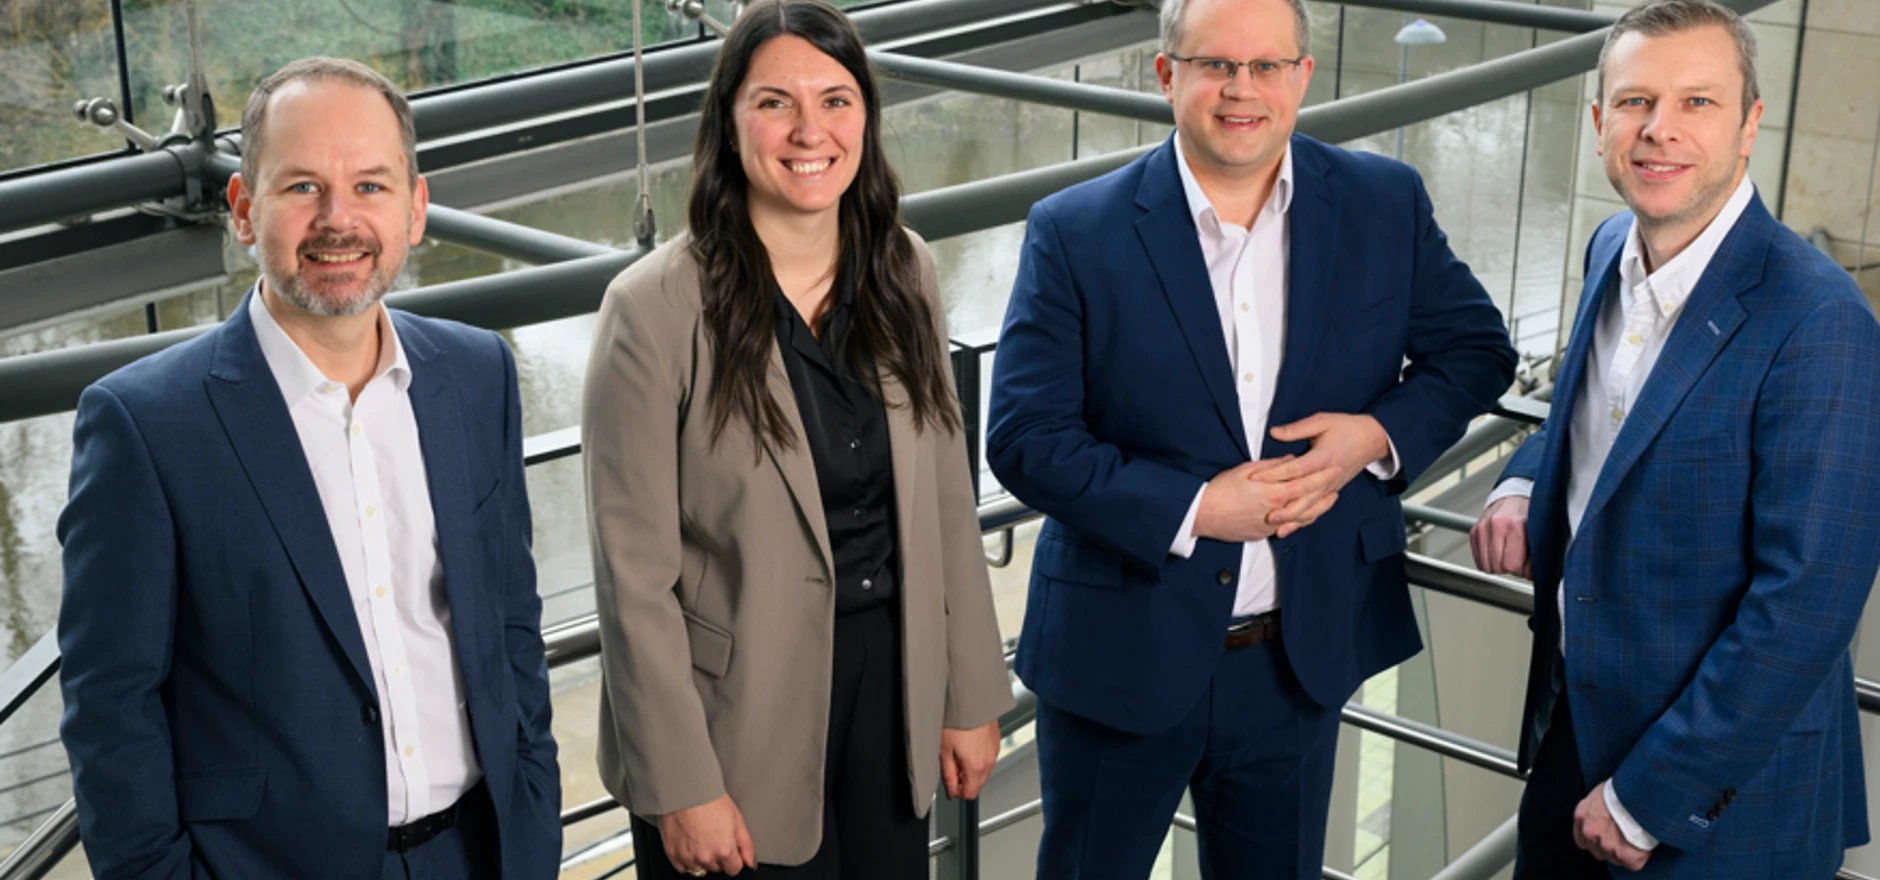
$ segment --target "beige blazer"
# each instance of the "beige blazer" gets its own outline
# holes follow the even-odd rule
[[[834,622],[834,568],[813,460],[804,442],[787,451],[762,450],[746,423],[733,417],[716,446],[710,439],[711,356],[701,312],[700,271],[682,235],[631,266],[610,284],[599,313],[583,396],[582,433],[602,648],[599,771],[607,789],[633,812],[648,818],[709,802],[727,791],[743,812],[760,861],[790,865],[808,861],[820,845]],[[899,384],[884,374],[898,525],[908,755],[915,811],[923,816],[938,785],[941,728],[977,728],[1012,706],[962,436],[916,429]],[[768,382],[798,438],[804,430],[781,357],[773,342]],[[923,287],[944,340],[944,316],[931,254],[911,232],[921,262]]]

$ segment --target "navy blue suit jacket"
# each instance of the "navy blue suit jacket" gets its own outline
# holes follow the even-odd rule
[[[1242,544],[1202,539],[1189,559],[1168,551],[1197,492],[1209,478],[1242,462],[1307,451],[1306,443],[1246,437],[1217,306],[1170,142],[1128,166],[1045,199],[1032,209],[1017,280],[996,356],[986,456],[995,474],[1019,499],[1049,515],[1037,544],[1016,670],[1046,702],[1115,728],[1145,735],[1170,728],[1200,699],[1219,659],[1239,580]],[[1274,543],[1285,649],[1304,690],[1322,706],[1340,706],[1365,678],[1421,649],[1403,568],[1404,527],[1397,495],[1510,386],[1515,357],[1497,309],[1445,242],[1417,173],[1401,163],[1295,136],[1289,279],[1283,361],[1268,424],[1279,426],[1321,411],[1372,414],[1395,442],[1403,472],[1388,483],[1361,473],[1318,522]]]
[[[1569,542],[1566,501],[1571,465],[1568,436],[1600,310],[1619,288],[1619,263],[1633,217],[1620,213],[1600,226],[1589,247],[1584,295],[1560,369],[1552,413],[1542,430],[1526,439],[1502,476],[1533,479],[1528,537],[1535,590],[1534,643],[1520,758],[1531,762],[1561,679],[1568,688],[1581,765],[1589,785],[1610,779],[1627,810],[1662,843],[1640,877],[1685,878],[1831,877],[1845,849],[1868,841],[1864,778],[1849,646],[1880,564],[1880,325],[1850,275],[1772,218],[1755,198],[1729,234],[1688,298],[1599,475],[1578,532]],[[1558,596],[1564,584],[1568,622],[1565,669],[1560,668]]]
[[[217,329],[119,370],[85,390],[77,409],[70,499],[58,526],[64,549],[65,589],[59,623],[65,714],[61,731],[71,759],[83,843],[91,869],[104,880],[191,878],[367,878],[379,876],[387,844],[386,766],[379,724],[390,722],[375,692],[360,629],[317,489],[282,394],[264,358],[245,304]],[[497,813],[504,878],[552,878],[558,873],[560,793],[522,460],[520,411],[513,355],[495,333],[393,312],[413,372],[409,392],[425,461],[456,651],[478,758]]]

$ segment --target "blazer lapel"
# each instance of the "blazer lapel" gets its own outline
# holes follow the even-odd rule
[[[292,564],[303,589],[368,692],[377,696],[360,627],[318,490],[283,395],[261,351],[248,311],[252,292],[218,330],[212,369],[204,381],[206,392],[236,454]]]
[[[767,372],[767,381],[771,392],[780,407],[796,441],[790,448],[781,449],[756,437],[754,441],[762,444],[788,486],[800,515],[816,540],[817,548],[832,578],[835,571],[829,536],[813,459],[808,448],[807,434],[777,342],[771,341],[771,360]]]
[[[1583,523],[1593,519],[1746,318],[1737,296],[1760,282],[1770,238],[1770,221],[1759,200],[1754,200],[1721,245],[1686,302],[1637,400],[1628,414],[1594,486]]]
[[[1251,458],[1232,375],[1232,368],[1197,231],[1182,186],[1172,139],[1149,155],[1135,203],[1146,211],[1134,224],[1221,420],[1235,440],[1243,456]]]
[[[1270,425],[1286,424],[1312,414],[1308,400],[1318,390],[1310,378],[1319,374],[1314,365],[1319,341],[1329,314],[1329,301],[1339,293],[1331,283],[1339,256],[1339,199],[1325,179],[1326,169],[1316,149],[1294,138],[1294,193],[1288,215],[1290,230],[1285,329],[1282,364],[1269,417]]]
[[[483,656],[476,622],[485,619],[476,587],[484,576],[502,577],[502,572],[481,572],[481,554],[472,517],[475,500],[465,475],[470,473],[465,424],[450,361],[413,322],[394,312],[399,338],[411,367],[411,381],[408,390],[424,464],[455,647],[458,658]],[[480,664],[458,662],[467,693],[484,693],[477,678]]]

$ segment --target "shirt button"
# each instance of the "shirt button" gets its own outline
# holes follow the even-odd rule
[[[1243,374],[1243,381],[1250,383],[1254,380],[1254,375],[1250,372]]]
[[[390,670],[390,676],[397,677],[402,675],[402,667],[394,666]]]
[[[1246,303],[1242,303],[1240,307],[1243,312],[1246,312],[1250,311],[1250,305]]]
[[[387,591],[383,585],[375,587],[374,595],[378,598],[385,598]]]
[[[362,435],[363,431],[362,425],[355,423],[352,427],[351,433],[356,437]]]
[[[1631,345],[1640,345],[1642,342],[1642,337],[1638,334],[1634,333],[1629,335],[1626,339],[1626,342]]]
[[[1623,422],[1626,413],[1620,408],[1616,408],[1612,411],[1611,416],[1612,420],[1615,425]]]
[[[864,578],[861,582],[861,587],[865,590],[872,590],[873,583],[872,579]]]
[[[331,382],[320,385],[320,391],[327,393],[335,393],[339,390],[339,386]]]
[[[411,757],[415,755],[416,748],[415,745],[407,745],[404,750],[405,757]]]
[[[364,510],[364,515],[369,518],[376,515],[376,506],[372,505],[367,505]]]

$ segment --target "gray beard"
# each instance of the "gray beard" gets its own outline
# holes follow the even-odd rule
[[[308,313],[323,317],[346,317],[361,314],[379,302],[395,283],[396,273],[385,273],[382,266],[374,269],[363,292],[351,300],[337,303],[318,297],[304,285],[298,273],[282,273],[274,271],[271,260],[265,255],[260,255],[263,273],[270,290],[286,302]]]

